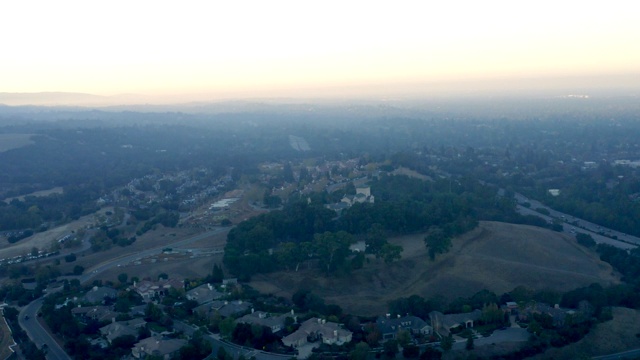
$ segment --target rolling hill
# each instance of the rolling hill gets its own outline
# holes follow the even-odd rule
[[[297,289],[306,288],[323,297],[327,302],[340,305],[348,312],[360,315],[372,315],[384,313],[390,300],[415,294],[426,298],[441,295],[450,300],[459,296],[469,296],[482,289],[488,289],[499,295],[521,285],[535,289],[569,290],[596,282],[604,285],[618,282],[619,278],[609,265],[599,260],[595,254],[579,246],[573,239],[561,234],[537,227],[494,222],[481,222],[478,228],[454,240],[452,250],[433,261],[429,260],[423,241],[423,234],[393,238],[391,242],[402,245],[404,249],[402,260],[389,266],[375,259],[363,269],[353,272],[350,276],[341,278],[323,278],[312,270],[302,270],[298,272],[282,272],[254,277],[251,285],[261,291],[287,297],[291,296]]]

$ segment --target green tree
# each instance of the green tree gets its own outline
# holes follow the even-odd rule
[[[118,281],[122,284],[126,284],[128,279],[128,275],[125,273],[120,273],[117,278],[118,278]]]
[[[370,348],[368,344],[364,342],[359,342],[349,354],[349,359],[352,360],[366,360],[369,352]]]
[[[450,333],[448,336],[443,338],[440,343],[441,348],[446,352],[452,349],[454,341],[452,334]]]
[[[85,270],[83,266],[79,265],[75,265],[73,269],[73,274],[77,276],[77,275],[81,275],[84,271]]]
[[[403,250],[402,246],[387,243],[383,245],[380,254],[386,264],[389,264],[393,262],[401,259],[401,254]]]
[[[411,342],[411,336],[409,331],[407,330],[399,330],[396,336],[397,342],[398,340],[399,345],[403,347],[407,345]]]
[[[447,236],[442,228],[438,227],[432,227],[427,234],[424,239],[425,244],[428,250],[428,253],[431,259],[434,260],[436,255],[446,253],[450,249],[451,245],[451,239]]]
[[[229,317],[227,317],[221,321],[219,325],[220,333],[223,337],[228,338],[230,337],[233,332],[235,328],[236,324],[233,318]]]
[[[474,340],[472,334],[469,334],[466,341],[466,347],[465,345],[466,350],[470,350],[474,349]]]
[[[399,351],[398,346],[398,342],[394,339],[393,339],[386,341],[383,345],[383,353],[386,359],[392,359],[396,357],[396,356]]]
[[[216,263],[214,265],[211,277],[211,281],[215,283],[222,283],[222,282],[224,278],[224,273],[221,266]]]

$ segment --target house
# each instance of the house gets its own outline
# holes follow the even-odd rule
[[[433,331],[437,332],[446,337],[453,329],[460,328],[472,328],[475,326],[475,322],[481,318],[482,310],[477,309],[469,313],[453,314],[449,314],[445,315],[440,312],[436,311],[429,313],[430,320]]]
[[[139,329],[147,323],[141,318],[136,318],[130,320],[117,322],[113,319],[112,323],[102,327],[99,329],[102,336],[106,338],[110,345],[114,339],[121,336],[130,335],[137,337]]]
[[[287,336],[282,339],[283,344],[287,346],[299,347],[311,342],[321,341],[321,342],[329,345],[334,344],[341,345],[350,342],[352,338],[352,332],[344,329],[340,328],[338,324],[330,322],[328,323],[324,320],[317,318],[311,318],[301,324],[300,328],[295,332]]]
[[[204,284],[186,292],[186,299],[196,301],[199,305],[207,303],[212,301],[218,299],[224,295],[219,292],[210,284]]]
[[[243,323],[259,325],[270,328],[272,333],[276,333],[284,328],[285,320],[288,317],[294,317],[294,315],[289,313],[281,315],[274,316],[268,313],[260,311],[255,311],[252,309],[250,314],[245,315],[236,320],[237,323]]]
[[[82,320],[86,321],[93,320],[102,322],[105,321],[111,321],[119,314],[113,311],[112,311],[111,307],[105,306],[87,306],[85,307],[78,307],[71,309],[71,313]]]
[[[426,321],[414,316],[406,316],[402,317],[398,316],[394,318],[388,315],[384,317],[378,317],[376,321],[376,326],[381,332],[383,341],[394,339],[399,331],[406,330],[415,335],[428,335],[432,333],[432,328]]]
[[[211,317],[214,313],[218,313],[224,317],[235,316],[247,312],[251,308],[252,304],[248,302],[240,300],[232,301],[227,301],[215,300],[211,302],[197,307],[193,309],[193,310],[203,316]]]
[[[165,279],[158,281],[153,281],[145,280],[138,282],[134,282],[132,289],[138,293],[142,297],[145,302],[151,301],[154,297],[166,295],[170,288],[180,290],[184,289],[184,283],[182,280],[172,279]]]
[[[523,321],[530,321],[533,317],[534,314],[541,314],[549,316],[552,320],[554,326],[560,326],[564,325],[565,321],[568,316],[573,316],[575,319],[580,314],[574,310],[560,308],[558,304],[551,306],[547,304],[541,303],[533,303],[525,307],[525,309],[518,314],[518,320]]]
[[[85,294],[84,299],[86,302],[93,303],[102,303],[108,299],[116,299],[117,295],[117,291],[115,289],[108,287],[102,287],[94,286],[90,291]]]
[[[159,357],[167,360],[173,357],[181,348],[187,344],[187,341],[183,339],[169,339],[157,337],[150,337],[137,342],[132,349],[132,356],[137,359],[143,359],[149,356]]]

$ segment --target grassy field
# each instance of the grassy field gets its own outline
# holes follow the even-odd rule
[[[316,271],[282,272],[267,275],[255,276],[251,284],[260,291],[288,297],[299,288],[306,288],[325,298],[327,302],[339,304],[348,312],[361,315],[372,315],[385,313],[390,300],[415,294],[425,297],[441,295],[450,300],[459,296],[469,296],[485,288],[500,294],[511,290],[519,285],[540,289],[568,290],[595,282],[606,284],[617,283],[619,279],[608,264],[602,262],[593,254],[580,247],[570,238],[542,228],[493,222],[482,222],[478,228],[460,238],[454,239],[451,251],[433,261],[429,260],[423,241],[424,234],[396,238],[391,241],[404,247],[403,259],[390,266],[372,259],[372,263],[344,278],[325,278],[317,275]]]
[[[0,134],[0,152],[3,152],[23,147],[35,143],[31,140],[32,134]]]
[[[63,192],[63,188],[61,187],[55,187],[50,189],[38,191],[32,193],[19,196],[15,197],[6,198],[4,201],[9,204],[13,199],[17,199],[21,201],[27,196],[33,196],[37,197],[46,196],[56,193],[57,194],[62,194]]]

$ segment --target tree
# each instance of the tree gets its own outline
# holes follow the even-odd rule
[[[504,314],[502,310],[494,303],[489,304],[485,304],[482,309],[482,313],[481,317],[485,324],[499,324],[504,322]]]
[[[465,345],[466,350],[470,350],[474,349],[474,340],[472,335],[470,334],[469,334],[466,341],[466,347]]]
[[[75,261],[76,261],[77,258],[75,254],[73,253],[70,254],[65,256],[65,261],[69,263]]]
[[[213,268],[211,277],[211,281],[215,283],[222,283],[222,282],[224,278],[224,274],[221,266],[216,263]]]
[[[447,236],[442,228],[438,227],[431,227],[427,235],[425,236],[424,241],[429,253],[431,260],[434,260],[436,255],[446,253],[450,249],[451,245],[451,239]]]
[[[126,273],[122,273],[118,275],[118,281],[122,284],[126,284],[128,279],[128,275]]]
[[[401,254],[403,250],[402,246],[385,243],[382,247],[380,254],[386,264],[389,264],[397,260],[401,260]]]
[[[451,332],[448,336],[443,338],[440,343],[441,348],[446,352],[447,351],[451,350],[451,349],[453,346],[454,340],[452,335]]]
[[[370,348],[368,344],[364,342],[359,342],[349,354],[349,359],[352,360],[366,360],[368,354],[370,350]]]
[[[397,353],[398,353],[398,343],[396,340],[392,339],[387,341],[383,344],[383,351],[385,358],[391,359],[395,358]]]
[[[85,270],[83,266],[79,265],[75,265],[77,266],[74,266],[73,273],[75,275],[81,275],[84,271]]]
[[[420,354],[420,349],[418,346],[411,344],[408,345],[403,347],[402,353],[404,358],[407,359],[414,358],[418,358]]]
[[[235,328],[236,324],[233,318],[229,317],[227,317],[221,321],[219,325],[220,333],[223,337],[227,338],[230,337],[233,332]]]
[[[411,342],[411,336],[409,331],[407,330],[399,330],[396,336],[396,338],[400,346],[404,347],[407,345]]]

